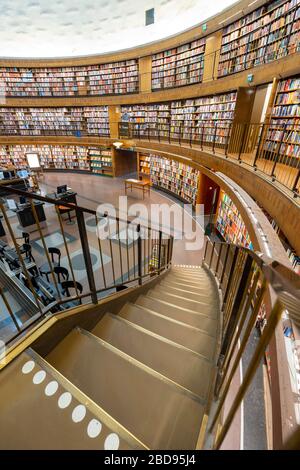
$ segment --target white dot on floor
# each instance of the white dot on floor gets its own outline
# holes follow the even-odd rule
[[[110,433],[106,438],[104,444],[104,449],[107,450],[118,450],[120,442],[118,435],[114,433]]]
[[[56,381],[50,381],[45,388],[45,395],[48,396],[53,396],[56,392],[58,388],[58,382]]]
[[[46,376],[46,372],[42,370],[41,370],[36,373],[35,374],[33,377],[33,383],[36,384],[41,384],[44,380]]]
[[[72,396],[70,392],[65,392],[59,397],[58,402],[58,404],[59,408],[63,409],[68,407],[70,404],[72,400]]]
[[[28,361],[24,364],[22,368],[22,372],[23,374],[27,374],[31,372],[35,366],[35,362],[31,360],[29,361]]]
[[[72,418],[73,422],[77,423],[83,420],[86,414],[86,407],[83,405],[79,405],[75,407],[72,413]]]
[[[102,427],[102,423],[95,419],[92,419],[89,423],[87,429],[87,433],[90,438],[95,438],[100,434]]]

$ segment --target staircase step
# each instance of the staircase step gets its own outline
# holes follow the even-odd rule
[[[199,329],[208,334],[212,334],[214,337],[217,323],[217,319],[213,317],[213,315],[204,314],[190,310],[186,308],[172,304],[167,301],[162,300],[148,295],[142,295],[136,300],[136,304],[146,307],[153,311]],[[210,332],[213,331],[213,334]]]
[[[192,287],[199,288],[205,286],[211,286],[211,282],[210,278],[206,277],[201,278],[203,279],[197,280],[190,280],[184,277],[179,277],[175,276],[171,273],[166,276],[165,276],[164,280],[168,280],[168,282],[174,282],[182,284],[189,286],[194,286]]]
[[[213,361],[215,348],[215,338],[211,335],[186,323],[177,320],[169,316],[159,313],[156,311],[140,304],[135,304],[127,303],[119,313],[120,316],[127,319],[127,320],[183,346],[202,355],[205,358]],[[214,333],[216,336],[216,327]]]
[[[169,293],[166,289],[161,289],[150,289],[147,293],[147,297],[149,297],[164,301],[164,302],[193,311],[198,314],[201,313],[214,317],[215,315],[216,305],[210,301],[210,299],[205,300],[204,298],[202,302],[187,299],[180,296]]]
[[[7,450],[15,449],[54,450],[70,449],[74,450],[133,449],[145,449],[145,447],[98,406],[54,369],[42,358],[32,350],[26,350],[2,371],[0,377],[0,448]],[[101,432],[93,437],[90,433],[97,432],[102,424]],[[69,404],[67,398],[71,399]]]
[[[207,396],[210,379],[212,364],[197,354],[163,337],[141,327],[119,316],[108,313],[97,324],[92,333],[122,351],[177,383],[206,400]],[[208,380],[203,380],[204,376]]]
[[[208,292],[205,292],[201,294],[188,291],[187,289],[183,289],[175,288],[166,283],[160,284],[162,283],[158,283],[153,290],[153,291],[162,292],[167,292],[168,294],[172,294],[188,300],[193,300],[202,303],[210,303],[214,305],[218,305],[218,298],[217,298]]]
[[[161,280],[159,284],[157,285],[164,285],[183,290],[185,290],[192,293],[201,295],[206,293],[208,295],[213,295],[217,291],[215,286],[211,283],[206,282],[202,284],[197,284],[197,286],[194,286],[188,283],[182,283],[173,281],[169,278],[166,277],[165,279]]]
[[[134,359],[88,332],[76,328],[48,355],[47,360],[67,377],[113,417],[150,448],[155,449],[195,449],[200,425],[204,411],[203,401]]]
[[[175,277],[175,276],[178,277],[187,279],[191,279],[191,280],[195,279],[196,281],[207,277],[208,275],[208,273],[204,270],[202,270],[198,272],[190,272],[183,270],[174,270],[172,267],[169,274]]]

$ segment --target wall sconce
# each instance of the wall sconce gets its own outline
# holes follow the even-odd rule
[[[113,145],[115,147],[118,149],[123,146],[123,143],[121,142],[114,142]]]

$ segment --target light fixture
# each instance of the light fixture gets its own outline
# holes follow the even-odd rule
[[[118,149],[123,146],[123,143],[121,142],[115,142],[113,143],[114,147],[116,147]]]

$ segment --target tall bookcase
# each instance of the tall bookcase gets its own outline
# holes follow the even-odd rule
[[[212,144],[213,140],[222,147],[226,144],[229,133],[229,127],[234,118],[237,98],[237,91],[227,93],[192,99],[145,105],[122,106],[122,113],[128,113],[130,117],[133,137],[140,137],[157,136],[168,139],[194,139],[201,140],[208,145]]]
[[[112,152],[112,149],[109,147],[105,148],[101,147],[95,147],[88,147],[88,154],[90,161],[90,165],[92,173],[98,174],[106,176],[113,176]]]
[[[138,175],[140,179],[150,180],[152,186],[160,189],[175,196],[183,202],[191,204],[195,206],[197,202],[200,172],[196,169],[175,160],[168,159],[155,154],[147,154],[139,153],[138,158]]]
[[[166,88],[170,88],[202,82],[202,79],[204,66],[205,38],[201,38],[190,43],[171,49],[159,53],[152,56],[152,89],[153,91]]]
[[[218,73],[219,77],[225,76],[234,73],[262,64],[276,60],[300,50],[300,7],[299,0],[273,0],[249,14],[234,22],[223,29],[223,34],[219,62]]]
[[[61,145],[22,145],[17,144],[13,145],[4,145],[0,146],[0,167],[12,164],[18,168],[28,167],[26,156],[27,153],[38,153],[41,165],[44,169],[57,170],[72,170],[89,172],[109,176],[113,176],[112,152],[110,148],[98,146]]]
[[[300,76],[295,77],[279,81],[276,95],[270,118],[270,125],[267,132],[264,147],[264,149],[272,154],[277,154],[282,157],[286,157],[284,163],[292,165],[292,160],[300,159]]]
[[[6,96],[11,97],[21,97],[25,96],[38,97],[46,97],[88,95],[111,95],[137,93],[139,89],[139,80],[138,59],[95,65],[68,67],[27,68],[21,67],[4,67],[0,68],[0,82],[5,85]]]
[[[46,135],[77,136],[86,135],[109,136],[109,132],[108,106],[91,106],[89,107],[74,107],[38,108],[14,108],[4,107],[0,108],[0,133],[3,135],[14,135],[35,136]]]
[[[142,180],[146,181],[150,181],[150,162],[151,158],[149,154],[145,154],[141,152],[138,152],[137,157],[137,170],[139,179]]]
[[[218,144],[224,146],[228,136],[230,124],[234,118],[235,108],[237,96],[236,92],[227,93],[188,100],[176,101],[171,103],[171,116],[170,120],[171,128],[171,136],[176,139],[180,138],[189,140],[190,139],[202,140],[203,143],[210,145],[214,140]]]
[[[250,249],[253,249],[253,245],[252,243],[244,222],[237,208],[229,196],[221,189],[219,200],[217,214],[216,227],[218,231],[222,236],[226,242],[241,245]]]
[[[131,129],[134,137],[146,137],[150,134],[152,136],[158,135],[158,126],[160,135],[164,135],[167,136],[169,132],[170,120],[170,102],[164,102],[166,103],[161,103],[137,105],[131,105],[121,106],[122,114],[126,113],[130,116],[131,124]]]

